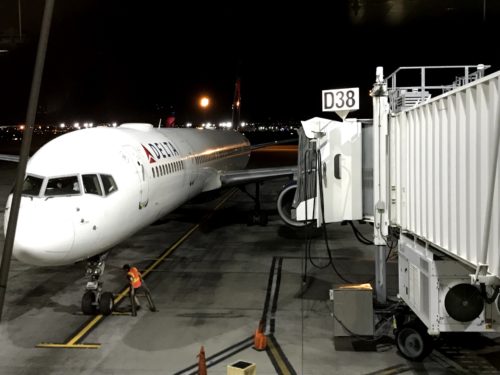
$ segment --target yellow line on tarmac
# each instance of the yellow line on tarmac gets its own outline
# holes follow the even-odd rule
[[[286,375],[291,375],[291,373],[286,365],[277,349],[272,341],[273,340],[268,340],[268,345],[270,349],[272,355],[276,362],[276,363],[281,371],[281,374]]]
[[[91,330],[98,323],[106,317],[101,314],[97,315],[77,333],[65,344],[43,343],[36,345],[37,348],[99,348],[101,344],[77,344],[77,342]],[[187,239],[191,235],[200,227],[201,223],[205,222],[212,214],[211,212],[201,220],[201,222],[195,225],[171,246],[150,266],[141,274],[145,277],[148,274],[155,268]],[[214,209],[213,212],[217,210],[237,191],[234,187],[224,196]],[[114,300],[115,305],[118,303],[129,293],[130,287],[126,287]]]
[[[65,344],[68,345],[72,345],[76,344],[76,342],[92,329],[96,324],[104,318],[104,315],[100,314],[96,316],[81,330],[72,338]]]
[[[59,348],[80,349],[99,349],[101,345],[99,344],[73,344],[75,345],[65,344],[46,343],[43,343],[36,345],[36,348]]]

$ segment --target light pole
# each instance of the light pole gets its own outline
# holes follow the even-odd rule
[[[22,42],[22,23],[21,6],[21,0],[18,0],[18,10],[19,28],[19,41]]]

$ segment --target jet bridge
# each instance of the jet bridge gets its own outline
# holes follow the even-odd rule
[[[385,262],[387,241],[398,234],[399,297],[411,311],[398,317],[397,347],[406,358],[419,360],[432,350],[432,336],[445,332],[500,332],[500,206],[500,167],[498,162],[500,141],[500,71],[489,75],[483,74],[489,66],[474,66],[402,67],[384,79],[382,68],[377,68],[376,81],[371,92],[373,103],[373,121],[346,120],[342,122],[316,118],[303,122],[303,132],[299,154],[299,177],[291,215],[299,223],[315,220],[317,224],[353,220],[372,220],[374,225],[374,243],[378,249],[376,257],[377,295],[378,300],[385,300]]]

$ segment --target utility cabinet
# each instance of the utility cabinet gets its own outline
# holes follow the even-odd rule
[[[370,284],[355,284],[342,286],[335,288],[333,292],[334,300],[334,337],[351,336],[354,334],[357,336],[373,336],[374,332],[373,303],[373,291]]]

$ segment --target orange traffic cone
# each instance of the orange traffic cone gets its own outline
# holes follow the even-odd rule
[[[259,326],[256,331],[254,337],[254,344],[253,348],[258,351],[262,351],[266,349],[267,345],[267,337],[264,335],[263,330],[263,323],[262,320],[259,324]]]
[[[200,353],[197,355],[198,359],[198,375],[207,375],[207,370],[205,354],[204,348],[205,347],[201,346]]]

